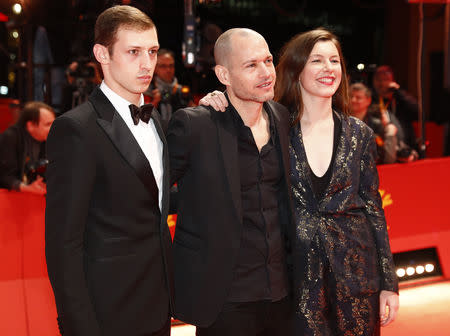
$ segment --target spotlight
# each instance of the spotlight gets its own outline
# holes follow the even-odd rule
[[[17,39],[19,36],[19,35],[18,31],[14,31],[11,33],[13,38]]]
[[[397,277],[400,282],[407,281],[426,280],[433,277],[443,276],[436,247],[432,247],[423,249],[394,253],[394,262],[396,266],[396,273]]]
[[[416,272],[417,274],[421,274],[424,273],[425,269],[424,266],[420,265],[416,267]]]
[[[365,69],[365,65],[361,63],[360,62],[357,66],[357,68],[359,71],[363,71]]]
[[[0,86],[0,95],[7,95],[8,93],[8,87],[6,86]]]
[[[425,271],[429,273],[433,272],[434,270],[434,265],[432,264],[426,264],[425,267]]]
[[[187,53],[187,57],[186,61],[187,65],[193,65],[195,62],[195,54],[193,52],[189,52]]]
[[[414,274],[415,272],[415,271],[414,267],[407,267],[406,272],[407,275],[410,276]]]
[[[15,3],[12,7],[13,12],[18,15],[21,14],[22,10],[22,6],[18,3]]]
[[[401,268],[397,269],[396,273],[398,277],[404,277],[406,273],[405,269]]]

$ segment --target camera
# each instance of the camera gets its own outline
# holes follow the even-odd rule
[[[161,103],[166,103],[170,104],[171,96],[170,92],[167,90],[160,90],[161,99]]]
[[[95,86],[94,82],[96,75],[96,70],[92,64],[92,61],[88,58],[83,57],[76,60],[77,65],[74,70],[68,71],[68,75],[74,78],[72,85],[73,90],[72,93],[72,99],[71,108],[77,106],[86,101],[89,95],[93,90]]]
[[[47,159],[39,159],[39,160],[26,163],[24,173],[26,180],[27,183],[30,183],[36,180],[37,176],[45,177],[44,176],[45,172],[49,162]]]
[[[95,75],[95,70],[93,66],[89,64],[92,61],[88,58],[78,58],[80,59],[76,60],[77,66],[74,70],[68,72],[68,73],[71,77],[78,78],[93,78]]]

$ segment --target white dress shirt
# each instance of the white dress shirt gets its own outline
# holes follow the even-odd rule
[[[134,125],[130,112],[129,106],[131,103],[117,94],[108,87],[104,81],[100,85],[101,90],[109,100],[128,127],[145,155],[151,167],[158,188],[159,206],[162,212],[162,199],[163,167],[162,152],[163,154],[163,145],[155,127],[154,121],[151,117],[148,124],[140,120],[138,124]],[[144,101],[143,95],[141,95],[139,107],[143,105]]]

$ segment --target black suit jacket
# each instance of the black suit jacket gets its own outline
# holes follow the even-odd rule
[[[211,108],[201,106],[194,108],[179,109],[170,120],[167,136],[169,146],[171,173],[171,182],[178,181],[178,213],[174,243],[175,309],[175,317],[192,324],[203,327],[210,325],[217,317],[226,299],[232,281],[233,271],[239,249],[242,229],[242,213],[240,176],[239,172],[237,131],[229,110],[231,105],[225,113],[215,111]],[[265,109],[273,112],[281,153],[281,158],[284,168],[283,193],[279,208],[283,235],[288,229],[291,219],[288,191],[289,162],[288,153],[288,134],[289,128],[288,111],[279,104],[272,101],[264,104]]]
[[[162,213],[158,205],[158,192],[150,165],[126,124],[103,93],[97,87],[87,102],[57,118],[52,126],[47,142],[47,152],[50,163],[47,171],[46,242],[46,256],[49,276],[54,292],[62,335],[86,336],[91,335],[146,335],[162,328],[168,320],[172,290],[171,239],[166,220],[168,209],[168,193],[169,187],[167,147],[156,111],[151,114],[164,146],[163,162],[164,168]]]
[[[17,125],[13,125],[7,129],[4,133],[0,135],[0,188],[4,188],[18,190],[20,184],[25,171],[25,166],[27,162],[26,154],[27,150],[27,144],[26,137],[31,137],[24,128]],[[40,148],[39,159],[45,158],[45,142],[41,142]]]

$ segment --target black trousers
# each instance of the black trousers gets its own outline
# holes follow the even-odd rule
[[[169,317],[165,325],[159,330],[155,332],[148,336],[170,336],[171,332],[171,321],[170,317]]]
[[[286,336],[291,335],[292,315],[293,317],[292,301],[287,297],[279,301],[274,302],[268,301],[244,302],[245,303],[233,302],[226,303],[218,317],[214,323],[208,327],[204,328],[197,327],[196,336],[279,336]]]

